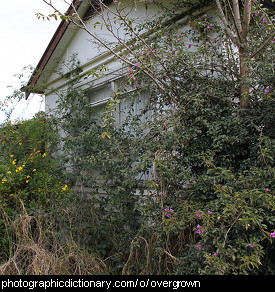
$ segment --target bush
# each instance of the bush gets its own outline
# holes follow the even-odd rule
[[[108,105],[104,117],[96,116],[87,99],[85,90],[75,90],[74,84],[78,79],[74,77],[71,82],[72,87],[59,93],[60,98],[59,105],[60,115],[66,108],[67,114],[61,122],[63,130],[68,134],[64,144],[67,152],[75,154],[70,157],[76,180],[81,186],[81,195],[91,200],[96,220],[86,221],[87,244],[96,246],[103,257],[109,258],[114,272],[141,274],[171,274],[175,273],[194,274],[219,274],[274,273],[273,248],[272,242],[274,223],[274,199],[271,193],[274,175],[273,168],[274,136],[272,129],[274,124],[273,109],[274,101],[273,97],[274,85],[271,80],[274,73],[270,67],[274,54],[274,46],[260,52],[256,58],[248,60],[250,68],[250,96],[245,108],[240,106],[242,81],[236,61],[238,57],[233,44],[215,18],[210,15],[203,14],[190,19],[191,31],[184,30],[172,22],[163,22],[163,17],[140,25],[136,30],[126,27],[127,33],[136,40],[136,50],[127,52],[127,60],[136,65],[128,68],[129,75],[121,89],[131,86],[136,90],[125,98],[135,101],[146,95],[149,104],[144,103],[142,110],[137,114],[129,104],[128,116],[118,128],[113,115],[117,104],[123,103],[125,96],[118,91]],[[254,16],[250,30],[251,38],[247,49],[253,51],[253,35],[260,32],[268,36],[269,31],[259,18]],[[134,37],[139,29],[147,30],[144,39]],[[176,10],[170,9],[164,15],[175,16]],[[78,111],[82,113],[81,117],[73,114]],[[153,28],[154,34],[149,34]]]
[[[80,274],[101,273],[105,272],[105,265],[94,255],[78,247],[74,240],[73,228],[70,224],[70,212],[73,208],[75,201],[73,189],[68,184],[64,170],[55,151],[57,146],[58,136],[50,120],[46,118],[45,114],[39,113],[34,119],[13,124],[9,123],[2,125],[0,131],[1,147],[0,188],[0,238],[1,242],[0,257],[0,274]]]

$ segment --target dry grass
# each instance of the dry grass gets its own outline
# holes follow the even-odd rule
[[[106,266],[104,262],[94,255],[82,250],[73,240],[71,234],[64,237],[61,244],[56,232],[52,230],[51,226],[47,226],[41,216],[31,216],[27,213],[22,201],[20,200],[22,212],[13,222],[6,222],[6,225],[10,227],[13,240],[11,241],[12,255],[5,263],[0,264],[0,275],[83,275],[102,274],[106,273]]]

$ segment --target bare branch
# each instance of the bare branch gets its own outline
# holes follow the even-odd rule
[[[275,32],[273,32],[266,41],[264,41],[262,45],[248,57],[253,58],[259,53],[259,52],[271,43],[271,42],[275,37]]]
[[[249,29],[249,27],[251,16],[251,0],[245,0],[244,9],[244,21],[242,34],[242,38],[245,39],[246,39],[247,34]]]
[[[125,59],[121,53],[120,54],[121,50],[117,51],[117,49],[112,47],[112,46],[99,37],[92,31],[88,27],[79,14],[76,8],[72,5],[74,11],[73,15],[68,17],[64,14],[59,12],[49,0],[42,0],[52,8],[60,15],[64,17],[67,17],[68,21],[69,21],[79,28],[83,30],[89,34],[95,41],[110,52],[114,56],[125,64],[132,66],[136,66],[129,59]],[[165,81],[158,78],[151,69],[147,66],[140,66],[137,68],[144,73],[163,91],[170,87]],[[130,52],[133,52],[129,47],[126,42],[124,42],[111,31],[118,42],[118,44],[122,45],[124,48]],[[171,96],[172,101],[177,104],[177,99],[173,96]],[[103,21],[107,24],[104,18],[102,13]],[[108,28],[108,25],[105,27],[110,31]],[[102,10],[104,8],[100,5]],[[102,4],[101,0],[99,4]],[[173,87],[172,90],[173,93]]]
[[[230,38],[236,45],[238,44],[237,39],[234,33],[230,28],[230,26],[226,18],[220,2],[220,0],[215,0],[216,2],[216,4],[220,14],[220,16],[224,24],[224,27],[227,34]]]
[[[240,36],[241,34],[242,36],[242,31],[243,31],[242,27],[240,11],[239,6],[239,0],[232,0],[233,4],[233,7],[234,19],[236,23],[237,30]]]

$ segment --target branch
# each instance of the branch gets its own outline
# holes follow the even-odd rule
[[[249,27],[251,16],[251,0],[245,0],[244,9],[244,24],[242,34],[242,38],[245,39],[246,39],[247,34],[249,29]]]
[[[241,34],[242,36],[242,30],[243,32],[241,21],[241,19],[239,5],[239,0],[233,0],[233,6],[234,20],[236,23],[237,30],[240,36]]]
[[[111,10],[108,6],[103,3],[102,2],[102,7],[103,5],[104,9],[109,11],[121,20],[134,36],[136,38],[141,42],[154,57],[154,58],[158,60],[159,63],[164,70],[171,81],[172,83],[172,81],[169,75],[168,70],[162,61],[160,57],[156,55],[154,50],[145,40],[139,33],[135,32],[135,31],[132,26],[127,20],[126,15],[122,14],[120,9],[118,9],[116,3],[115,5],[116,11]],[[134,55],[134,53],[125,42],[122,42],[120,38],[117,37],[113,31],[112,27],[106,24],[106,27],[119,42],[121,44],[130,52]],[[146,69],[150,74],[154,75],[154,73],[148,66]],[[163,84],[164,86],[168,86],[167,85],[163,80],[159,80],[159,82]],[[175,96],[177,96],[176,92],[174,90],[172,86],[171,89]],[[105,23],[105,20],[103,14],[102,15],[103,20]]]
[[[237,40],[235,36],[233,31],[230,28],[230,26],[224,14],[221,4],[219,0],[215,0],[222,20],[224,24],[225,30],[227,34],[233,42],[233,43],[237,45]]]
[[[238,43],[240,43],[241,37],[240,32],[237,25],[237,20],[231,4],[229,0],[227,0],[230,11],[232,15],[233,20],[233,24],[236,30],[237,35],[236,40],[237,38]]]
[[[88,28],[83,20],[80,16],[77,10],[73,4],[72,5],[74,11],[74,15],[70,16],[69,17],[59,12],[52,4],[50,0],[42,0],[56,11],[59,15],[61,15],[65,17],[72,23],[79,28],[83,30],[89,34],[92,38],[106,49],[111,53],[118,59],[122,61],[125,64],[127,64],[131,66],[135,66],[135,64],[131,62],[131,61],[124,58],[120,53],[116,51],[116,48],[112,48],[108,43],[99,37],[94,33],[90,30]],[[167,87],[170,87],[175,96],[171,96],[172,99],[174,103],[178,104],[178,102],[176,98],[176,94],[173,92],[173,88],[163,80],[158,78],[150,68],[148,67],[139,66],[139,70],[140,70],[148,76],[156,85],[159,88],[163,91],[165,91]],[[126,43],[121,41],[114,33],[113,35],[123,47],[130,51],[132,50],[128,47]],[[106,27],[109,31],[107,23],[102,14],[103,20],[104,22],[105,20]],[[101,4],[101,9],[105,8]],[[102,4],[102,2],[99,3]]]
[[[273,32],[265,42],[255,51],[248,57],[253,58],[259,53],[259,52],[267,46],[268,46],[271,41],[275,38],[275,32]]]
[[[244,212],[240,212],[240,213],[233,222],[232,224],[226,233],[225,238],[223,244],[223,249],[225,246],[228,234],[229,233],[231,229],[237,221],[242,214]]]

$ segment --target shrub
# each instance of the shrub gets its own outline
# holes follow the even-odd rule
[[[68,134],[65,138],[65,150],[75,154],[69,158],[78,182],[82,187],[81,195],[92,200],[94,217],[83,231],[88,234],[86,244],[95,245],[104,257],[109,257],[113,271],[133,274],[148,273],[221,274],[274,273],[272,236],[274,223],[274,199],[272,195],[274,138],[272,127],[274,120],[272,112],[274,103],[273,97],[274,85],[271,81],[273,72],[270,66],[274,53],[274,46],[258,53],[257,58],[248,59],[250,96],[244,107],[240,105],[243,80],[239,74],[239,68],[236,64],[239,57],[233,43],[227,36],[223,28],[212,15],[203,14],[190,19],[192,29],[183,31],[180,26],[161,18],[142,24],[135,30],[126,25],[126,32],[137,41],[135,50],[127,51],[127,61],[136,65],[129,68],[125,88],[132,86],[136,90],[127,96],[128,100],[137,100],[146,94],[149,101],[138,114],[129,105],[128,118],[117,128],[113,114],[118,103],[123,103],[125,97],[118,91],[108,105],[104,117],[96,116],[89,105],[85,90],[77,90],[72,86],[70,90],[60,92],[59,110],[61,114],[65,109],[68,113],[61,122],[63,130]],[[251,37],[247,49],[254,51],[254,35],[261,31],[268,38],[269,28],[254,16],[250,30]],[[136,31],[147,30],[142,39],[136,37]],[[175,16],[176,10],[170,9],[163,15]],[[73,114],[78,111],[82,113],[81,117]],[[127,23],[128,19],[124,19],[122,23]]]

